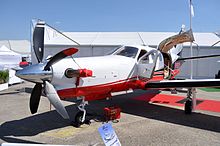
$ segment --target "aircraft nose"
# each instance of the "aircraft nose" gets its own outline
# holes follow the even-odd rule
[[[51,81],[52,77],[52,73],[51,69],[50,71],[45,71],[44,68],[45,64],[41,63],[39,64],[31,65],[26,67],[23,69],[16,72],[16,76],[20,78],[31,82],[38,83],[43,83],[43,81],[48,80],[46,81]]]

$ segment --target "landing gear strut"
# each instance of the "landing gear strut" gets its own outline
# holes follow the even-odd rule
[[[196,103],[195,88],[189,88],[187,92],[187,96],[184,108],[185,114],[191,114],[194,109],[195,109]]]
[[[76,127],[80,127],[81,125],[85,123],[86,119],[85,121],[86,113],[85,107],[88,103],[88,101],[85,101],[85,98],[83,96],[82,101],[78,107],[79,111],[76,115],[75,118],[75,125]]]

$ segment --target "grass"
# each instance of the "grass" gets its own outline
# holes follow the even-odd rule
[[[0,84],[2,84],[8,82],[9,78],[9,71],[7,70],[2,70],[4,71],[0,71]]]
[[[200,90],[208,92],[220,92],[220,87],[213,88],[209,87],[211,88],[199,88]]]

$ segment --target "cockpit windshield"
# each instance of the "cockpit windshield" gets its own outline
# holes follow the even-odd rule
[[[118,49],[118,50],[113,53],[113,55],[117,55],[133,58],[135,58],[137,54],[138,50],[138,48],[127,46],[122,46],[122,47]]]

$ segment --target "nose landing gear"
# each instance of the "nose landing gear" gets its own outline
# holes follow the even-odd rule
[[[82,101],[78,107],[79,111],[76,115],[75,118],[75,122],[74,126],[76,127],[80,127],[81,125],[85,123],[89,123],[90,122],[86,121],[86,113],[85,106],[88,105],[88,101],[85,101],[85,99],[83,96]]]

